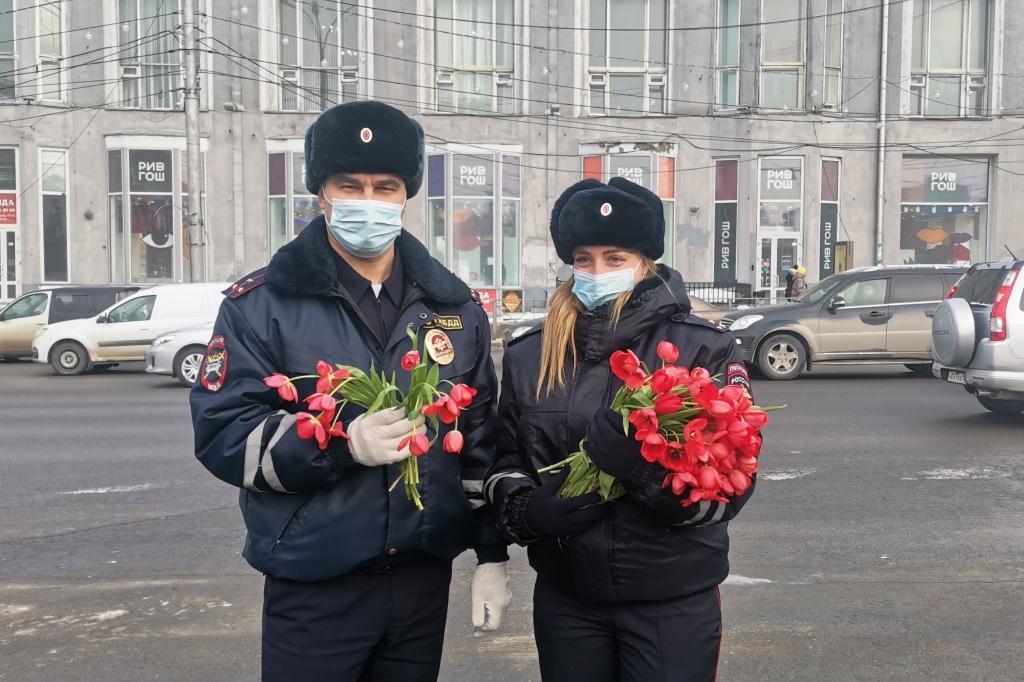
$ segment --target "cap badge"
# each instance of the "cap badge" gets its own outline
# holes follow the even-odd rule
[[[600,215],[606,217],[611,215],[613,209],[610,203],[606,202],[601,205],[600,210]]]
[[[368,143],[372,141],[373,137],[373,132],[369,127],[364,127],[360,132],[360,138],[363,143]]]

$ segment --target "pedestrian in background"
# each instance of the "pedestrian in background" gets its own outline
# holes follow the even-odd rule
[[[797,271],[796,266],[787,269],[786,278],[785,298],[789,301],[792,297],[793,284]]]
[[[644,461],[634,436],[624,434],[622,417],[607,406],[620,383],[610,373],[609,356],[617,349],[631,348],[649,368],[659,366],[656,345],[667,340],[679,348],[678,365],[706,368],[720,382],[750,386],[740,350],[729,333],[693,315],[681,274],[655,261],[663,255],[665,226],[661,199],[647,189],[617,176],[606,185],[591,178],[566,189],[553,208],[550,230],[558,256],[574,268],[573,276],[556,290],[544,325],[510,342],[505,353],[497,432],[497,461],[484,487],[507,537],[527,547],[531,566],[537,571],[533,617],[542,678],[549,682],[584,680],[588,682],[714,680],[722,635],[718,586],[728,574],[728,524],[749,498],[753,488],[726,503],[706,501],[684,508],[678,496],[662,486],[667,472],[661,465]],[[624,484],[628,495],[603,505],[597,492],[563,500],[557,493],[569,472],[540,476],[538,470],[576,451],[585,437],[591,461]]]
[[[791,290],[791,297],[794,299],[798,298],[806,292],[808,288],[806,281],[806,268],[802,266],[797,266],[795,269],[795,274],[793,278]]]
[[[310,126],[305,139],[305,182],[324,212],[274,255],[270,265],[237,282],[226,293],[191,401],[197,458],[217,477],[241,489],[240,504],[247,530],[243,554],[254,568],[265,574],[262,641],[263,681],[435,681],[439,672],[454,557],[470,546],[475,548],[479,564],[472,582],[473,621],[485,630],[497,629],[509,600],[506,544],[485,507],[482,492],[484,476],[494,459],[490,420],[497,386],[491,355],[489,319],[466,285],[429,255],[425,247],[403,228],[404,205],[419,190],[424,174],[424,137],[422,127],[399,110],[379,102],[351,102],[327,110]],[[468,384],[477,393],[471,407],[459,417],[465,441],[460,457],[442,452],[440,439],[420,461],[421,489],[427,507],[420,512],[400,491],[388,491],[410,453],[409,435],[424,432],[423,417],[410,420],[400,408],[366,413],[350,404],[340,413],[349,439],[333,438],[325,451],[296,433],[296,413],[316,387],[315,378],[297,381],[298,396],[281,396],[262,381],[276,371],[294,376],[312,374],[319,360],[402,376],[401,360],[411,346],[406,329],[443,339],[444,357],[432,356],[443,380]]]

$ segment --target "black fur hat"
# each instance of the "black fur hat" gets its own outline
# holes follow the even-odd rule
[[[566,264],[572,264],[574,248],[587,245],[612,245],[635,250],[655,260],[663,256],[665,228],[662,200],[651,191],[622,177],[612,177],[606,185],[595,179],[584,179],[565,190],[556,202],[552,211],[550,230],[557,254]]]
[[[424,171],[424,133],[420,124],[398,109],[378,101],[357,101],[337,105],[323,112],[306,131],[305,142],[306,188],[313,194],[317,194],[325,180],[336,173],[350,172],[395,174],[404,180],[409,199],[417,193],[422,183]]]

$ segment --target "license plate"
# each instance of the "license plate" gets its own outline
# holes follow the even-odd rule
[[[948,382],[966,385],[966,375],[964,372],[956,371],[949,371],[946,378]]]

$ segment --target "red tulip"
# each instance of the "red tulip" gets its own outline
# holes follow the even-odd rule
[[[615,352],[611,355],[610,362],[612,373],[619,379],[625,383],[628,388],[635,389],[642,386],[646,377],[640,367],[640,362],[636,355],[631,351],[624,351],[620,350]]]
[[[416,351],[408,351],[402,358],[401,365],[404,371],[411,372],[420,362],[420,354]]]
[[[641,455],[649,462],[657,462],[664,458],[668,448],[668,443],[662,434],[656,433],[649,433],[645,438],[641,446]]]
[[[459,407],[451,397],[447,395],[443,395],[436,400],[421,409],[421,414],[428,416],[437,416],[443,424],[451,424],[455,422],[459,415],[460,411]]]
[[[306,398],[305,401],[309,406],[312,411],[335,412],[337,402],[332,396],[321,393],[314,393]]]
[[[751,482],[749,477],[741,471],[734,469],[728,473],[728,478],[733,487],[738,495],[742,495],[750,486]]]
[[[707,466],[700,469],[698,480],[701,487],[707,490],[714,490],[718,488],[719,481],[717,472],[713,467]]]
[[[348,435],[345,430],[344,425],[339,419],[330,426],[328,433],[331,437],[338,437],[348,441]]]
[[[654,399],[654,411],[659,415],[669,415],[680,411],[682,407],[683,401],[679,395],[672,393],[665,393]]]
[[[329,438],[326,430],[322,422],[317,417],[305,412],[299,412],[296,416],[296,429],[297,435],[304,440],[316,439],[318,447],[322,450],[326,449]]]
[[[402,439],[398,445],[398,449],[401,450],[408,446],[412,455],[417,457],[421,456],[429,451],[430,445],[429,439],[423,434],[417,433]]]
[[[443,447],[444,451],[453,454],[458,454],[461,452],[464,445],[464,438],[461,432],[453,430],[446,435],[443,442]]]
[[[633,410],[630,414],[629,421],[636,429],[636,440],[643,440],[647,433],[658,431],[658,421],[657,414],[653,408],[641,408]]]
[[[459,408],[465,409],[469,407],[477,393],[477,390],[465,384],[457,384],[450,390],[449,395]]]
[[[674,363],[678,360],[679,354],[678,347],[667,341],[662,341],[657,346],[657,356],[665,362],[670,364]]]
[[[279,373],[274,373],[271,376],[264,378],[263,382],[269,387],[276,388],[278,394],[281,399],[287,402],[298,402],[298,396],[297,391],[294,385],[288,377]]]

